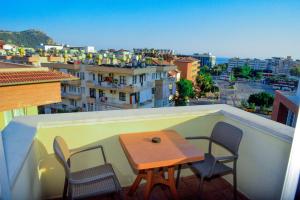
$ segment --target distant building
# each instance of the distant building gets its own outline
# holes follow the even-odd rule
[[[211,68],[212,67],[216,65],[216,56],[214,56],[210,53],[206,53],[200,54],[196,53],[195,55],[194,53],[192,57],[198,59],[200,62],[200,67],[207,66]]]
[[[67,49],[80,51],[84,51],[86,53],[95,53],[96,51],[94,46],[77,46],[79,47],[73,46],[67,46]]]
[[[41,44],[37,47],[45,51],[49,51],[51,49],[62,50],[63,49],[63,45],[53,45],[45,44]]]
[[[295,65],[295,63],[293,59],[292,60],[291,56],[287,56],[286,58],[273,57],[273,60],[275,60],[273,65],[274,71],[274,73],[279,74],[289,74],[290,69]]]
[[[198,60],[194,58],[190,57],[182,57],[175,60],[174,63],[177,67],[178,69],[181,73],[181,78],[188,79],[186,80],[191,80],[194,84],[199,71],[200,65]]]
[[[16,51],[17,47],[16,45],[10,44],[3,44],[2,47],[4,50],[9,50]]]
[[[12,63],[0,62],[0,130],[4,128],[14,117],[18,116],[33,115],[37,115],[38,111],[37,106],[53,103],[60,102],[61,100],[60,85],[60,81],[65,80],[72,80],[77,78],[70,75],[54,71],[50,71],[48,68],[42,67],[36,67],[25,65],[16,64]]]
[[[300,85],[298,82],[298,88],[296,94],[293,94],[285,92],[280,91],[276,91],[275,98],[273,105],[272,120],[285,124],[290,126],[295,127],[298,115],[299,110],[300,98]]]
[[[277,57],[273,57],[269,59],[256,59],[258,58],[251,59],[247,58],[243,59],[239,58],[230,58],[228,61],[228,67],[226,71],[231,72],[232,68],[240,68],[244,66],[244,65],[248,65],[251,69],[255,70],[259,70],[264,71],[262,70],[267,70],[271,71],[276,74],[289,74],[290,69],[294,66],[296,65],[297,61],[294,61],[289,55],[287,58]]]
[[[245,58],[247,59],[235,58],[230,58],[228,61],[228,66],[227,71],[230,72],[231,72],[233,68],[240,68],[246,65],[248,65],[251,69],[256,70],[266,70],[268,67],[268,61],[266,60],[259,59],[255,58],[253,59]]]
[[[156,53],[162,55],[174,55],[175,53],[175,51],[171,49],[151,49],[143,48],[145,49],[141,48],[134,48],[133,51],[136,54],[147,53],[145,54],[150,53]]]

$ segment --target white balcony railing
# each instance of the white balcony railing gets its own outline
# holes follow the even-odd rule
[[[239,151],[239,158],[237,167],[238,189],[250,199],[280,199],[292,141],[294,129],[284,125],[238,109],[227,105],[208,105],[206,106],[195,106],[148,109],[142,109],[110,111],[76,113],[47,115],[15,118],[2,132],[3,148],[0,165],[2,182],[7,182],[8,187],[2,189],[11,193],[11,199],[37,199],[56,198],[61,195],[64,181],[64,170],[53,154],[52,143],[55,136],[60,135],[65,139],[71,149],[98,144],[102,144],[107,154],[108,161],[112,163],[122,186],[129,186],[133,182],[135,175],[120,145],[118,138],[119,134],[126,133],[170,129],[176,130],[183,136],[209,136],[214,125],[219,121],[224,121],[243,129],[243,136]],[[74,161],[74,170],[92,166],[98,162],[98,151],[94,154],[83,156]],[[203,150],[207,149],[207,143],[194,141],[196,145]],[[215,154],[224,155],[224,149],[213,147]],[[184,170],[183,176],[190,175],[192,171]],[[231,183],[232,176],[225,177]],[[3,169],[7,168],[8,173],[4,173]]]

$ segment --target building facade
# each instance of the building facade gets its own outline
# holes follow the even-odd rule
[[[216,65],[216,56],[215,56],[210,53],[205,53],[201,54],[195,54],[192,56],[200,61],[200,67],[207,66],[210,68]]]
[[[176,59],[174,62],[178,69],[181,73],[181,78],[183,78],[192,81],[194,84],[196,79],[196,78],[200,69],[200,65],[198,60],[194,58],[188,57],[183,57]]]
[[[260,71],[266,70],[271,71],[276,74],[289,74],[290,69],[294,66],[297,65],[297,61],[295,61],[289,56],[285,58],[279,57],[273,57],[269,59],[256,59],[258,58],[251,59],[247,58],[243,59],[239,58],[230,58],[228,61],[228,66],[227,71],[231,72],[233,68],[240,68],[244,66],[244,65],[248,65],[251,69],[256,70],[262,70]]]
[[[76,78],[70,75],[54,71],[50,71],[48,68],[42,67],[36,67],[11,63],[0,62],[0,131],[15,117],[19,116],[36,115],[38,114],[38,110],[37,106],[53,103],[60,102],[61,100],[60,85],[60,81],[69,80],[75,80]]]
[[[300,88],[298,83],[298,86],[296,94],[293,94],[285,92],[280,91],[276,91],[275,97],[273,105],[272,120],[285,124],[289,126],[295,127],[298,116],[300,101]]]
[[[81,80],[73,81],[66,81],[62,83],[61,94],[62,92],[62,103],[51,105],[46,108],[50,113],[56,110],[79,111],[95,111],[119,109],[147,108],[152,107],[171,106],[170,99],[175,93],[176,87],[176,80],[168,77],[168,72],[177,68],[173,65],[164,66],[160,65],[154,65],[142,67],[123,66],[115,65],[96,65],[74,64],[45,63],[41,65],[64,72],[71,74],[79,78]]]

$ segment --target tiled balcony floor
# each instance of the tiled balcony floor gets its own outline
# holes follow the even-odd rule
[[[205,181],[204,188],[202,196],[202,199],[207,200],[233,200],[233,193],[232,186],[222,178],[217,178],[210,181]],[[180,199],[185,200],[199,200],[198,185],[199,182],[195,176],[188,176],[190,177],[185,177],[181,179],[180,184],[178,189],[178,193],[180,197]],[[151,192],[150,200],[171,200],[172,198],[171,194],[167,188],[163,186],[157,185]],[[123,188],[122,194],[124,200],[143,200],[143,196],[144,186],[142,183],[134,195],[130,197],[126,195],[129,188]],[[121,199],[117,196],[114,197],[111,196],[107,197],[99,197],[89,198],[89,200],[110,200],[114,199],[118,200]],[[247,198],[243,195],[238,192],[238,200],[247,200]]]

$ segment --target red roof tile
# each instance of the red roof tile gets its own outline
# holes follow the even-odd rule
[[[78,78],[68,74],[63,73],[56,71],[22,71],[18,72],[8,71],[4,71],[0,72],[0,86],[14,85],[27,84],[37,83],[50,82],[56,82],[66,80],[74,80],[78,79]]]

